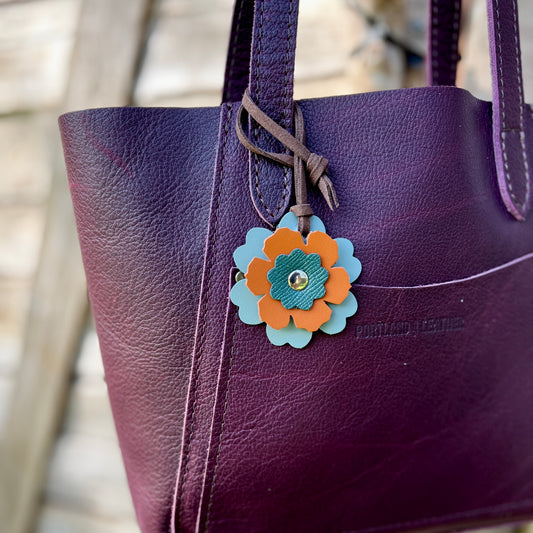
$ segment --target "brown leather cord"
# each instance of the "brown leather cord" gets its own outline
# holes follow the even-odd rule
[[[252,100],[247,90],[243,95],[242,104],[238,111],[236,123],[236,132],[241,144],[251,152],[279,163],[293,168],[295,197],[297,203],[290,209],[298,218],[298,229],[305,237],[310,231],[310,218],[313,214],[313,210],[307,200],[306,172],[308,175],[312,185],[318,187],[332,211],[339,205],[336,193],[332,183],[327,174],[328,161],[324,157],[309,151],[305,144],[305,129],[302,111],[298,105],[294,103],[294,136],[274,121],[259,108]],[[256,122],[284,145],[293,155],[265,151],[250,141],[243,128],[242,119],[244,109]]]

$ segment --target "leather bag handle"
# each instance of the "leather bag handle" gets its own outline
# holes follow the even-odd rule
[[[490,56],[491,60],[493,113],[493,140],[497,173],[500,193],[507,209],[517,220],[525,221],[530,205],[531,182],[526,143],[524,116],[526,109],[524,97],[520,45],[517,0],[487,0]]]
[[[455,85],[456,79],[457,64],[459,60],[458,46],[461,15],[461,0],[430,0],[428,13],[427,36],[426,72],[428,85],[434,86],[441,85]]]
[[[458,50],[459,33],[461,13],[461,0],[444,1],[440,0],[429,0],[429,10],[426,66],[428,85],[455,85],[457,63],[459,59]],[[236,0],[235,3],[226,64],[222,103],[239,101],[248,85],[254,10],[254,0]]]
[[[236,101],[240,100],[247,86],[251,97],[261,110],[287,131],[292,132],[293,116],[293,77],[299,0],[236,0],[226,75],[225,98]],[[249,190],[256,211],[267,224],[273,226],[287,210],[292,195],[292,176],[289,168],[273,163],[250,151],[249,156]],[[288,152],[284,146],[256,123],[249,118],[249,134],[255,145],[268,152]]]
[[[239,101],[244,91],[245,77],[252,97],[262,110],[286,129],[291,130],[294,60],[299,0],[236,0],[223,99]],[[524,125],[525,110],[519,37],[517,0],[486,0],[487,4],[493,93],[493,143],[498,185],[503,203],[511,215],[518,220],[525,220],[530,204],[531,183]],[[460,0],[430,0],[430,21],[428,67],[430,85],[454,84],[458,56],[457,47],[460,13]],[[287,208],[291,191],[291,181],[287,171],[251,153],[250,158],[250,192],[258,213],[269,224],[275,223]],[[280,151],[281,147],[260,128],[249,124],[256,144],[269,151]],[[249,57],[249,68],[243,66]]]
[[[517,0],[487,0],[490,59],[491,59],[493,115],[493,140],[496,168],[500,193],[507,210],[518,220],[525,220],[530,207],[531,185],[530,170],[526,147],[526,136],[524,126],[524,114],[527,108],[524,99],[520,46]],[[458,56],[458,41],[461,6],[461,0],[430,0],[427,65],[428,85],[455,85]]]

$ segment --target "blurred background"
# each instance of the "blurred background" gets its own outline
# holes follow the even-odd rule
[[[57,127],[57,116],[64,111],[101,106],[219,106],[233,0],[0,0],[0,501],[0,533],[138,533],[108,402],[97,340],[92,322]],[[427,0],[301,0],[296,69],[295,98],[302,98],[425,85],[424,64]],[[464,0],[458,84],[484,99],[491,99],[485,0]],[[519,1],[526,100],[533,99],[533,4]],[[533,526],[508,527],[499,531],[533,533]]]

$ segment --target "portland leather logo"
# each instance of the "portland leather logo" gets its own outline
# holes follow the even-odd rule
[[[443,334],[451,332],[457,332],[463,330],[466,324],[464,317],[458,316],[450,317],[436,317],[394,321],[390,322],[383,322],[360,324],[356,326],[355,334],[356,338],[361,340],[391,337],[402,337]]]

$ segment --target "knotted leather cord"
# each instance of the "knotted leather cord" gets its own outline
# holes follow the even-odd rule
[[[298,229],[305,237],[310,231],[310,218],[314,213],[307,199],[306,170],[313,186],[317,186],[321,192],[332,211],[339,205],[336,193],[332,183],[327,174],[328,160],[322,156],[311,152],[305,145],[305,129],[302,111],[298,105],[294,103],[294,136],[274,121],[259,108],[252,100],[247,89],[243,96],[242,104],[238,111],[236,123],[236,132],[241,144],[251,152],[279,163],[293,168],[294,185],[296,204],[290,209],[298,218]],[[256,122],[284,145],[292,154],[269,152],[252,143],[244,131],[242,123],[242,115],[244,109]]]

